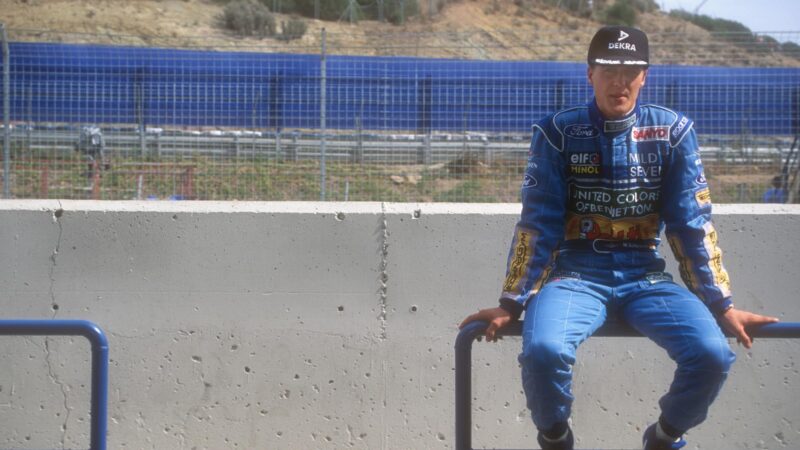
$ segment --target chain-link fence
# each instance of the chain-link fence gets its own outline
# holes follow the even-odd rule
[[[124,36],[52,35],[47,31],[10,30],[4,41],[4,185],[6,197],[128,199],[424,201],[516,202],[526,161],[531,124],[553,110],[589,101],[591,92],[582,61],[586,46],[585,40],[527,30],[496,30],[489,38],[482,32],[371,35],[372,46],[356,43],[347,36],[324,33],[280,48],[233,46],[207,39],[177,43],[153,41],[148,47],[126,45]],[[682,111],[695,120],[708,179],[717,202],[759,202],[775,177],[780,177],[780,188],[797,193],[797,137],[800,126],[800,56],[755,38],[720,37],[699,42],[679,33],[651,33],[653,66],[642,99]],[[502,46],[508,58],[481,59],[492,46]],[[783,33],[779,41],[798,41],[799,33]],[[109,45],[62,42],[112,42]]]

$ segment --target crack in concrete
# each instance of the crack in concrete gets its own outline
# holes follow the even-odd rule
[[[56,301],[55,286],[55,268],[57,264],[56,258],[60,250],[63,231],[63,226],[59,219],[63,216],[64,211],[59,200],[59,208],[54,211],[52,218],[54,222],[58,225],[58,235],[56,245],[50,257],[51,264],[49,270],[49,279],[50,283],[48,291],[51,302],[51,308],[53,312],[51,318],[55,318],[58,313],[59,307]],[[63,405],[66,412],[62,426],[62,432],[60,444],[63,447],[65,443],[69,419],[71,411],[68,404],[68,395],[66,385],[60,381],[55,371],[51,360],[50,339],[45,337],[44,342],[46,355],[45,359],[48,367],[48,374],[52,382],[58,386],[63,396]]]
[[[60,250],[61,240],[62,240],[63,228],[62,224],[59,219],[63,216],[64,209],[61,207],[61,203],[59,200],[59,207],[53,214],[53,220],[58,226],[58,235],[56,245],[50,257],[51,264],[49,270],[49,279],[50,283],[49,288],[49,295],[51,302],[51,308],[53,312],[52,318],[55,318],[58,312],[59,306],[56,302],[55,295],[55,268],[57,264],[56,258]]]
[[[388,249],[389,245],[388,241],[389,237],[388,224],[386,213],[386,205],[382,201],[381,206],[380,229],[380,251],[379,278],[379,304],[380,310],[378,318],[380,322],[381,331],[379,338],[384,341],[387,337],[387,324],[386,320],[387,316],[388,280],[388,273],[387,269],[388,263]]]
[[[45,344],[46,358],[45,358],[48,368],[48,374],[52,382],[59,387],[63,397],[63,405],[66,412],[62,426],[62,433],[60,442],[60,446],[64,448],[71,410],[68,405],[68,395],[65,383],[61,382],[58,377],[53,368],[53,365],[51,359],[52,354],[50,348],[49,339],[45,337]]]

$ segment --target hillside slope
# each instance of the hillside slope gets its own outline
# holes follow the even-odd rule
[[[236,37],[219,26],[223,10],[222,2],[211,0],[4,0],[0,19],[10,30],[10,40],[65,42],[82,42],[188,48],[238,49],[252,51],[320,53],[322,28],[327,29],[327,52],[335,54],[389,55],[504,60],[549,60],[584,61],[587,43],[601,23],[572,16],[557,8],[543,5],[522,9],[512,0],[474,0],[451,3],[431,19],[417,16],[401,27],[369,20],[356,23],[307,20],[308,30],[300,40],[286,42],[271,38],[260,39]],[[747,51],[715,38],[702,28],[659,11],[640,15],[639,26],[651,35],[653,63],[672,63],[718,65],[800,66],[800,61],[772,51]],[[289,20],[289,16],[276,14],[278,23]]]

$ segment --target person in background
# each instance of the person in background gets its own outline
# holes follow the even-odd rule
[[[777,175],[772,180],[772,187],[766,190],[763,195],[762,199],[763,203],[786,203],[788,196],[787,190],[782,187],[783,176]]]

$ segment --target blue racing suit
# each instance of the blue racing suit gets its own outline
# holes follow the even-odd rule
[[[522,212],[513,237],[500,304],[517,317],[525,310],[521,361],[525,391],[534,422],[541,431],[569,418],[572,397],[570,387],[576,347],[601,326],[610,312],[620,316],[667,351],[678,366],[672,386],[660,401],[663,418],[677,430],[685,431],[703,421],[735,358],[713,315],[731,305],[728,275],[722,264],[716,232],[711,221],[711,203],[691,119],[658,105],[640,105],[620,120],[604,120],[594,101],[583,106],[567,109],[548,116],[534,126],[529,160],[522,187]],[[664,230],[689,291],[673,282],[657,249]]]

